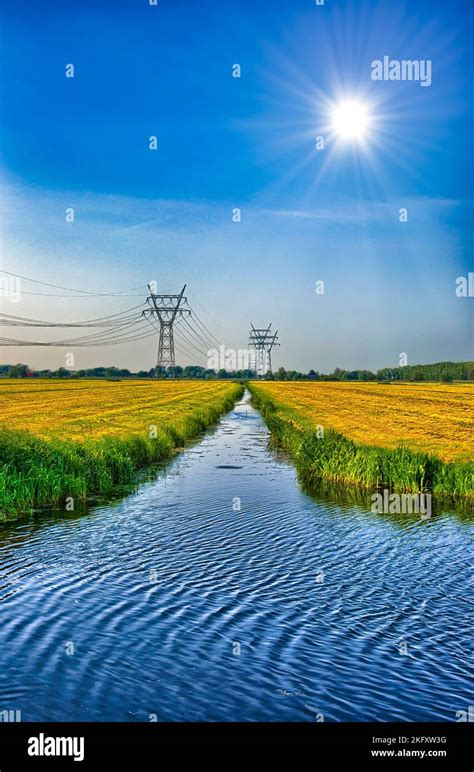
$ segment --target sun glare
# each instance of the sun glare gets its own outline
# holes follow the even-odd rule
[[[341,139],[349,141],[361,141],[367,134],[370,122],[370,116],[367,107],[364,103],[354,100],[348,100],[334,106],[332,113],[332,127],[335,132]]]

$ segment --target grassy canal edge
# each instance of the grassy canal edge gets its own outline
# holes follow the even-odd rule
[[[254,383],[247,383],[254,407],[260,412],[270,431],[273,440],[290,455],[294,462],[301,482],[310,487],[323,480],[332,483],[357,486],[366,490],[376,491],[387,488],[393,491],[411,493],[426,492],[442,497],[474,500],[474,462],[444,462],[433,454],[415,451],[403,446],[392,449],[358,443],[331,429],[325,429],[322,436],[317,429],[302,425],[298,415],[291,407],[277,404]]]
[[[207,429],[217,424],[221,416],[230,411],[243,395],[245,386],[235,382],[225,396],[216,396],[213,402],[202,407],[198,405],[189,415],[174,421],[165,422],[152,438],[145,434],[132,434],[128,436],[107,436],[82,442],[57,438],[47,439],[36,436],[30,432],[5,428],[0,431],[0,520],[13,520],[37,509],[67,505],[69,500],[84,500],[96,494],[107,496],[116,493],[118,487],[133,483],[139,470],[170,458],[188,442],[196,438]]]

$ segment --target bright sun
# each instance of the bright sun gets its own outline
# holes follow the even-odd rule
[[[367,107],[364,103],[354,100],[347,100],[334,106],[332,113],[332,127],[336,133],[340,138],[345,140],[360,141],[366,136],[370,121],[370,117]]]

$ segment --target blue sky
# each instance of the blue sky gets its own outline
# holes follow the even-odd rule
[[[397,365],[400,353],[407,353],[409,363],[472,358],[472,298],[455,297],[455,279],[473,270],[472,245],[473,113],[472,10],[468,1],[351,2],[328,0],[320,7],[311,0],[279,0],[254,2],[159,0],[157,8],[142,0],[15,3],[1,0],[1,201],[2,267],[38,280],[102,292],[137,287],[155,279],[164,292],[186,284],[207,312],[206,321],[226,347],[246,348],[249,323],[278,327],[282,344],[274,363],[305,370]],[[4,312],[51,320],[89,318],[119,311],[138,301],[124,298],[50,298],[25,293],[18,304],[3,301]],[[347,98],[363,100],[373,119],[364,141],[341,143],[327,127],[332,106]],[[113,364],[147,369],[155,363],[156,344],[147,340],[129,347],[78,349],[76,365]],[[432,60],[432,83],[372,81],[371,62],[386,55],[393,59]],[[63,364],[64,349],[5,348],[2,359],[57,366]],[[65,208],[75,207],[75,223],[65,223]],[[158,151],[147,149],[150,135],[158,136]],[[65,78],[65,64],[75,65],[75,78]],[[325,136],[325,150],[315,150],[316,136]],[[232,222],[233,208],[241,208],[242,222]],[[324,280],[324,296],[315,293],[317,280]],[[241,65],[241,78],[231,77],[234,63]],[[400,208],[408,209],[408,222],[399,222]]]

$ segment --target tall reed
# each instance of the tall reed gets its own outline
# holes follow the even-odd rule
[[[208,427],[216,423],[222,414],[229,411],[242,395],[244,387],[240,384],[232,384],[226,395],[216,397],[214,401],[203,407],[197,406],[190,414],[172,422],[165,422],[157,432],[157,436],[152,438],[145,434],[133,434],[129,436],[106,436],[81,442],[58,438],[46,439],[38,437],[29,432],[4,429],[0,431],[0,517],[9,519],[37,508],[61,505],[69,499],[85,499],[94,494],[113,494],[123,485],[132,484],[138,469],[169,458],[189,440],[197,436]]]
[[[366,489],[390,488],[395,491],[408,492],[419,492],[424,491],[439,495],[444,494],[456,497],[474,497],[474,463],[454,462],[445,463],[434,455],[413,450],[403,445],[393,449],[356,443],[337,431],[326,430],[322,438],[316,430],[301,426],[293,419],[291,411],[287,412],[277,405],[257,385],[250,383],[248,387],[252,395],[252,402],[261,413],[271,432],[273,439],[294,458],[301,482],[310,485],[321,479],[333,482],[357,485]]]

